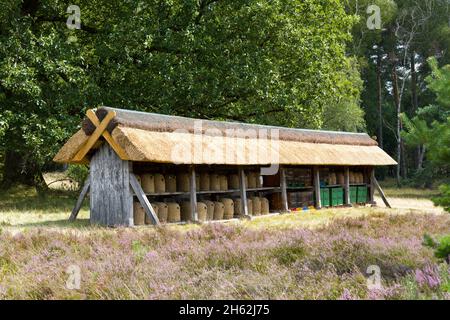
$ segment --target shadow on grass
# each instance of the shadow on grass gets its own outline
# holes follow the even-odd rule
[[[54,220],[48,221],[34,222],[19,224],[15,225],[15,227],[54,227],[68,229],[78,229],[83,228],[90,227],[90,220],[88,219],[77,219],[76,221],[70,222],[69,223],[68,219],[64,219],[62,220]]]
[[[43,194],[38,194],[34,188],[22,186],[13,187],[15,188],[0,192],[0,210],[3,211],[15,210],[20,211],[41,211],[50,213],[57,212],[66,212],[70,213],[76,201],[78,195],[76,192],[51,190]],[[86,198],[82,208],[88,208]]]

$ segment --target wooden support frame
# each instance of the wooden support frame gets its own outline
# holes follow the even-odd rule
[[[316,165],[315,167],[313,167],[314,186],[315,198],[315,203],[316,209],[321,209],[322,207],[321,201],[320,182],[320,174],[319,169]]]
[[[287,186],[286,179],[285,168],[281,166],[280,167],[280,185],[281,193],[282,207],[282,211],[287,213],[287,212],[291,211],[289,209],[287,195]]]
[[[76,220],[77,217],[81,208],[83,201],[89,191],[90,187],[90,178],[88,177],[85,182],[83,187],[80,193],[74,208],[73,209],[69,218],[70,223],[71,222],[75,220]]]
[[[369,188],[370,186],[369,193],[369,203],[373,205],[376,205],[376,203],[374,199],[375,185],[375,181],[374,183],[375,177],[375,171],[373,167],[372,167],[368,169],[369,183]]]
[[[189,169],[189,173],[190,195],[190,205],[192,217],[191,218],[193,222],[198,222],[198,214],[197,201],[196,180],[196,176],[195,169],[194,165],[191,165]]]
[[[109,123],[116,115],[116,111],[109,111],[105,118],[100,122],[96,115],[94,111],[91,109],[87,111],[86,115],[96,127],[95,131],[92,134],[81,148],[74,157],[73,161],[77,162],[81,162],[86,161],[85,157],[89,151],[93,148],[95,144],[102,135],[117,154],[122,160],[128,160],[128,156],[126,152],[115,141],[112,137],[110,133],[106,130]]]
[[[240,189],[241,207],[241,212],[243,213],[243,217],[250,217],[248,210],[247,197],[246,184],[245,173],[243,168],[239,168],[238,170],[239,180]]]
[[[376,178],[374,176],[373,178],[373,182],[375,186],[380,194],[381,197],[383,201],[388,208],[392,208],[387,199],[384,193],[384,192],[378,182]]]
[[[134,173],[130,173],[130,184],[140,203],[144,209],[149,219],[156,225],[160,225],[160,222],[148,199],[143,190]]]
[[[345,205],[350,207],[352,206],[350,198],[350,175],[349,173],[350,171],[348,166],[347,165],[344,169],[344,203]]]

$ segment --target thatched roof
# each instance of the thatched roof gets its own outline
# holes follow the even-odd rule
[[[105,129],[110,133],[117,148],[123,149],[119,156],[125,160],[149,162],[195,164],[265,165],[275,163],[297,165],[395,165],[395,161],[377,146],[377,142],[364,133],[354,133],[295,129],[240,123],[202,120],[103,107],[95,111],[99,121],[103,120],[108,112],[114,112],[115,116]],[[97,127],[88,118],[83,121],[82,128],[63,146],[53,160],[59,162],[80,162],[74,160]]]

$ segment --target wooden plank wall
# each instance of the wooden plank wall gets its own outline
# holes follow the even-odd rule
[[[90,180],[91,184],[90,189],[90,214],[91,224],[97,224],[107,226],[133,226],[133,198],[130,186],[130,174],[132,170],[131,164],[127,161],[122,161],[108,144],[103,144],[92,157],[90,164]]]

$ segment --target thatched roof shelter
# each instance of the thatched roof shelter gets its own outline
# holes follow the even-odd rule
[[[94,112],[90,109],[81,129],[71,137],[54,158],[55,162],[76,163],[89,161],[90,154],[103,143],[109,143],[122,160],[146,162],[190,164],[257,165],[268,165],[274,163],[289,165],[362,165],[366,166],[395,165],[396,163],[391,157],[378,147],[377,142],[364,133],[353,133],[296,129],[231,122],[212,121],[101,107]]]

